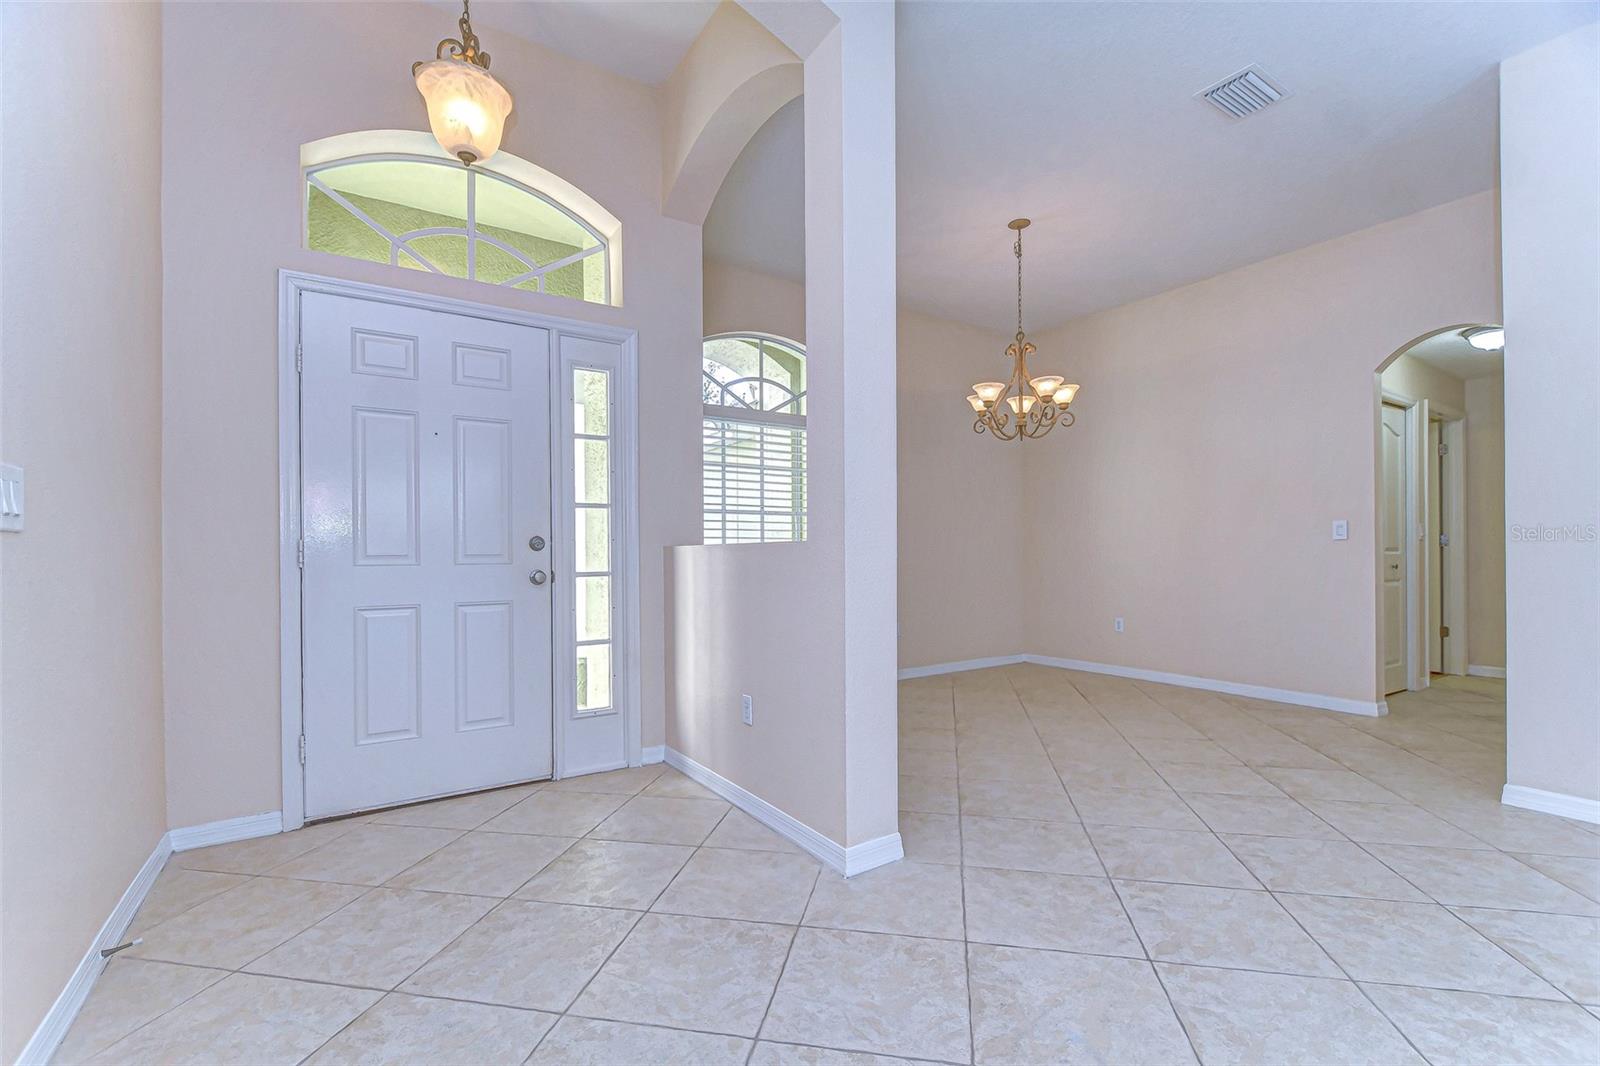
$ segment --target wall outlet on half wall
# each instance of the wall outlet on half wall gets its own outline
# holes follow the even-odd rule
[[[746,694],[742,696],[742,723],[748,726],[753,726],[753,699],[751,695]]]
[[[1114,631],[1118,633],[1123,633],[1125,630],[1124,618],[1118,615],[1114,620]]]

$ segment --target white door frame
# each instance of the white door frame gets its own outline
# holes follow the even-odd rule
[[[1445,643],[1441,666],[1444,674],[1465,675],[1467,671],[1467,640],[1468,630],[1466,564],[1467,538],[1464,497],[1466,480],[1465,414],[1445,404],[1431,403],[1430,414],[1440,425],[1440,439],[1446,448],[1441,476],[1446,502],[1440,514],[1441,531],[1448,536],[1450,548],[1440,575],[1444,604],[1442,621],[1451,635]]]
[[[616,376],[619,423],[615,437],[616,516],[620,527],[616,588],[622,592],[615,652],[623,721],[624,753],[628,766],[638,766],[642,760],[640,721],[641,710],[637,448],[637,332],[632,330],[516,310],[498,306],[288,270],[279,270],[279,464],[281,765],[283,829],[292,830],[304,824],[305,774],[300,752],[303,723],[302,674],[300,398],[299,351],[301,296],[309,291],[545,329],[550,332],[550,353],[552,438],[558,441],[561,454],[552,458],[557,470],[571,469],[573,440],[559,431],[561,408],[571,394],[559,343],[562,334],[620,344],[623,356]],[[554,778],[564,776],[563,726],[570,711],[559,698],[552,702]],[[573,615],[575,582],[569,578],[552,582],[552,609],[558,622]],[[558,694],[568,691],[575,667],[557,647],[551,674]],[[557,498],[552,511],[552,540],[573,524],[565,504]]]

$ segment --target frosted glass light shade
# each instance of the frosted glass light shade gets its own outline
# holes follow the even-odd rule
[[[1005,383],[997,382],[984,382],[973,385],[973,392],[986,404],[995,402],[1006,389]]]
[[[415,79],[418,90],[425,100],[432,134],[446,151],[468,163],[485,161],[500,147],[505,121],[513,106],[511,95],[488,71],[471,63],[445,58],[422,63],[416,70]]]
[[[1062,384],[1064,377],[1053,375],[1034,377],[1030,383],[1041,399],[1049,401]]]
[[[967,400],[974,411],[981,413],[985,408],[985,402],[975,393],[968,395]]]
[[[1006,401],[1013,413],[1022,414],[1028,413],[1037,401],[1035,396],[1028,395],[1008,397]]]
[[[1070,405],[1079,389],[1079,385],[1074,383],[1070,383],[1059,386],[1055,393],[1055,402],[1062,407],[1066,407]]]

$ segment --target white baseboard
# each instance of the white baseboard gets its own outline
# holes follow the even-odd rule
[[[902,842],[898,833],[890,834],[846,848],[773,805],[672,748],[665,748],[664,760],[667,764],[721,797],[847,877],[903,858]]]
[[[940,663],[902,669],[898,673],[898,679],[903,680],[1017,664],[1024,661],[1026,657],[1021,655],[1010,655]]]
[[[1387,715],[1387,704],[1381,700],[1360,700],[1173,673],[1108,664],[1029,654],[1022,657],[1028,663],[1109,675],[1266,700],[1295,705],[1373,717]]]
[[[643,748],[641,754],[641,765],[648,765],[662,763],[664,760],[665,745],[656,745]]]
[[[1507,783],[1503,788],[1502,804],[1582,821],[1600,825],[1600,800],[1591,799]]]
[[[896,831],[846,848],[843,873],[847,878],[902,859],[904,854],[902,838]]]
[[[1101,663],[1030,654],[1021,654],[950,662],[899,670],[898,678],[902,680],[1024,663],[1095,673],[1275,701],[1282,703],[1374,717],[1384,716],[1389,712],[1385,700],[1366,701],[1158,671]]]
[[[99,954],[104,949],[119,945],[133,919],[172,852],[171,833],[162,836],[97,934],[63,990],[44,1017],[17,1059],[18,1066],[44,1066],[54,1054],[88,997],[95,982],[108,961]]]
[[[1499,679],[1506,679],[1506,667],[1500,667],[1468,664],[1466,672],[1468,676]]]
[[[277,834],[283,831],[282,814],[278,810],[259,814],[229,819],[170,830],[171,851],[180,852],[215,845]]]

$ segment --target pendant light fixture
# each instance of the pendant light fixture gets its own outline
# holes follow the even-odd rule
[[[488,72],[491,57],[482,50],[470,22],[469,0],[463,0],[463,11],[459,20],[460,38],[446,38],[437,43],[435,60],[414,62],[412,71],[418,89],[426,103],[432,133],[446,151],[468,165],[489,159],[499,148],[505,121],[514,104],[508,91]]]
[[[1042,437],[1057,425],[1071,426],[1076,419],[1068,409],[1080,387],[1057,375],[1029,376],[1027,357],[1036,351],[1036,346],[1026,339],[1022,324],[1022,230],[1030,225],[1030,219],[1018,218],[1007,224],[1016,234],[1013,252],[1017,261],[1017,330],[1013,343],[1006,348],[1006,355],[1012,359],[1012,374],[1007,382],[979,382],[966,400],[977,415],[973,428],[978,433],[988,432],[1002,440]]]

